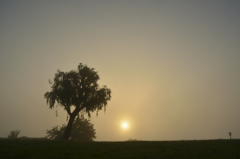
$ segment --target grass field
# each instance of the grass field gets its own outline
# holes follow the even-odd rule
[[[240,159],[240,140],[210,140],[176,141],[139,141],[117,142],[81,142],[59,141],[55,141],[39,139],[17,139],[13,140],[7,139],[0,139],[0,159],[12,159],[16,158],[33,159],[47,158],[56,159],[63,159],[67,158],[80,159],[91,159],[95,158],[108,159],[152,159],[156,158],[171,159],[196,159],[200,158],[209,159]]]

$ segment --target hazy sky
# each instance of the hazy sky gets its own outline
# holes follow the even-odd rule
[[[0,137],[6,137],[11,130],[21,129],[20,136],[37,137],[42,137],[46,135],[46,130],[58,125],[66,123],[67,113],[60,107],[53,109],[49,109],[44,98],[44,93],[51,90],[48,80],[53,78],[57,70],[68,71],[75,69],[80,62],[96,69],[100,76],[100,85],[105,85],[112,90],[112,99],[109,103],[106,112],[102,111],[97,117],[94,112],[91,119],[96,130],[97,141],[119,141],[131,139],[146,140],[180,140],[229,138],[228,132],[232,132],[232,138],[240,138],[240,17],[240,0],[114,0],[64,0],[0,0]],[[129,128],[124,130],[120,127],[123,121],[128,122]],[[58,109],[58,118],[54,113]]]

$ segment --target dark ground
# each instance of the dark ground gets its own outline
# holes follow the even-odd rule
[[[69,158],[80,159],[80,158],[85,159],[101,158],[102,159],[152,159],[156,158],[171,159],[178,159],[182,158],[187,159],[197,159],[201,158],[208,159],[240,159],[240,139],[224,140],[203,140],[181,141],[137,141],[115,142],[80,142],[60,141],[56,141],[40,139],[17,139],[13,140],[9,139],[0,139],[0,159],[12,159],[16,158],[33,159],[47,158],[54,159],[65,159]]]

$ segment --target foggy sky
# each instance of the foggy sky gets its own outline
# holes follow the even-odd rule
[[[97,141],[119,141],[131,139],[146,140],[180,140],[229,138],[228,132],[232,131],[232,138],[240,138],[240,33],[240,1],[236,0],[145,0],[117,1],[97,0],[83,1],[43,0],[39,1],[21,0],[0,0],[0,7],[0,137],[6,137],[11,130],[21,129],[20,136],[37,137],[46,137],[46,130],[66,123],[67,113],[60,107],[49,109],[44,98],[44,93],[50,90],[49,79],[53,79],[58,69],[65,71],[76,69],[78,64],[82,63],[94,68],[100,74],[100,85],[105,85],[112,90],[112,99],[108,104],[106,112],[102,111],[98,116],[93,112],[91,120],[96,130]],[[123,130],[120,125],[122,121],[129,122],[129,130]],[[57,109],[59,116],[54,115]]]

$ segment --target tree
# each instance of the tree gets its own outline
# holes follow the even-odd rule
[[[62,138],[64,140],[68,140],[70,136],[73,123],[75,119],[79,114],[80,112],[85,113],[90,117],[90,113],[95,111],[97,112],[103,108],[103,106],[105,111],[107,103],[111,98],[111,90],[104,86],[100,88],[97,82],[100,79],[97,73],[94,69],[80,63],[77,70],[73,70],[68,72],[63,72],[59,70],[56,72],[53,82],[49,82],[51,86],[51,91],[44,94],[44,96],[46,99],[47,103],[51,109],[54,108],[56,102],[65,109],[68,114],[69,118],[67,126]]]
[[[18,130],[13,130],[13,132],[12,130],[8,136],[9,139],[16,139],[20,133],[22,131]]]
[[[70,135],[69,140],[78,141],[94,141],[92,140],[96,138],[96,133],[92,123],[88,120],[83,118],[77,118],[74,122],[72,128],[71,134]],[[47,130],[47,136],[45,137],[55,140],[59,140],[62,138],[63,134],[66,129],[66,125],[63,124],[62,127],[54,126],[51,130]]]

